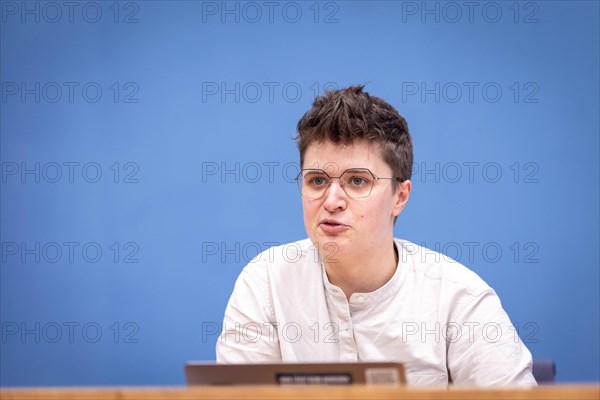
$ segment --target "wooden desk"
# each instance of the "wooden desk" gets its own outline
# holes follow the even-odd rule
[[[600,385],[590,384],[588,385],[551,385],[528,389],[504,388],[493,389],[471,388],[426,389],[386,386],[366,386],[362,385],[344,386],[237,386],[157,387],[113,387],[99,388],[85,387],[63,388],[4,388],[0,390],[0,400],[69,400],[73,399],[102,400],[113,400],[154,399],[158,400],[225,399],[258,399],[262,400],[273,399],[325,399],[329,400],[344,399],[455,399],[465,400],[476,399],[521,399],[525,400],[540,399],[600,400]]]

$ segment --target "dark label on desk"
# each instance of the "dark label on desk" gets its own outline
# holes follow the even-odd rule
[[[276,376],[276,382],[281,385],[294,384],[326,384],[345,385],[353,383],[351,373],[278,373]]]

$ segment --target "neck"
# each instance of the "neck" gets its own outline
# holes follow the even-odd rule
[[[348,299],[354,293],[369,293],[374,291],[385,285],[393,276],[396,270],[398,262],[398,255],[392,239],[392,243],[375,249],[368,249],[358,254],[352,254],[345,257],[340,255],[334,260],[323,262],[329,281],[334,285],[342,289]],[[372,256],[377,253],[377,257]]]

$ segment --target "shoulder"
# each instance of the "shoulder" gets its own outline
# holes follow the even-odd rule
[[[246,269],[282,268],[294,266],[303,263],[314,261],[318,262],[316,255],[317,250],[313,245],[309,238],[284,244],[275,244],[262,252],[252,259],[245,268]]]
[[[440,290],[459,292],[468,295],[478,295],[485,291],[493,291],[486,282],[474,272],[457,261],[446,255],[411,242],[399,239],[395,239],[399,252],[400,264],[417,279],[422,280],[430,285],[439,286]]]
[[[310,273],[320,272],[320,264],[317,251],[310,239],[305,239],[284,244],[274,245],[256,256],[243,269],[242,274],[250,275],[252,279],[260,282],[267,283],[271,280],[285,276],[287,280],[293,280],[295,276]]]

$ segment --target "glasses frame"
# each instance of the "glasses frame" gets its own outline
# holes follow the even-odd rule
[[[302,196],[306,197],[302,190],[303,183],[302,182],[303,174],[307,171],[314,171],[322,173],[327,177],[329,181],[327,186],[323,190],[320,196],[314,197],[307,197],[311,199],[319,199],[326,193],[333,183],[333,179],[337,179],[340,186],[347,196],[352,199],[361,199],[369,197],[372,191],[376,181],[383,180],[388,180],[397,181],[401,183],[405,181],[398,177],[379,177],[367,168],[350,168],[345,170],[338,176],[331,176],[321,169],[315,168],[308,168],[306,169],[301,169],[295,180]],[[352,196],[346,191],[345,184],[340,178],[349,171],[369,172],[373,179],[368,194],[361,196]]]

